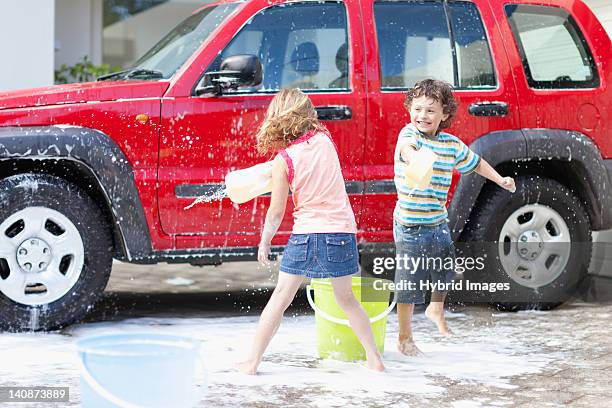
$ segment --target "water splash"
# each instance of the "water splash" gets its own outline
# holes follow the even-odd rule
[[[40,308],[36,307],[32,307],[34,308],[30,308],[30,312],[29,327],[31,331],[35,331],[39,329],[39,324]]]
[[[206,203],[223,199],[223,198],[227,197],[227,192],[225,187],[215,191],[213,191],[198,197],[189,205],[184,207],[184,211],[190,209],[196,205],[200,203]]]

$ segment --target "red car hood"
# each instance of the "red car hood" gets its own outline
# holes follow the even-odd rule
[[[6,109],[50,105],[80,103],[95,101],[110,101],[120,99],[147,98],[161,97],[169,85],[167,81],[130,81],[105,81],[60,85],[38,88],[26,89],[4,92],[0,92],[0,110]]]

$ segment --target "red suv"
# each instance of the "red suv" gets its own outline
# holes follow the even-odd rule
[[[239,206],[225,199],[185,209],[197,196],[219,189],[227,172],[261,162],[254,149],[254,134],[274,93],[282,87],[299,87],[309,94],[339,148],[347,188],[358,223],[360,246],[364,260],[393,248],[392,214],[396,199],[393,178],[393,152],[398,132],[409,119],[403,105],[404,91],[420,78],[433,77],[453,83],[460,106],[451,132],[459,136],[503,174],[516,176],[518,191],[512,196],[473,174],[454,181],[449,206],[450,221],[456,240],[500,243],[497,255],[505,275],[536,305],[544,305],[542,295],[564,291],[560,299],[574,290],[590,259],[590,247],[550,249],[542,244],[558,242],[591,243],[591,231],[612,227],[610,88],[606,85],[612,79],[610,38],[584,2],[571,0],[387,1],[383,0],[305,1],[256,0],[218,2],[196,11],[159,42],[130,69],[103,77],[95,82],[0,93],[0,327],[15,330],[30,327],[32,316],[37,316],[41,330],[55,328],[82,318],[105,289],[113,259],[136,263],[182,262],[200,265],[254,259],[269,197],[264,196]],[[289,210],[274,243],[279,253],[290,233],[292,222]]]

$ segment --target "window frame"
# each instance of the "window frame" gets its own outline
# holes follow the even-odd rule
[[[454,1],[442,1],[445,17],[445,21],[449,36],[453,69],[453,78],[454,84],[452,84],[454,91],[481,92],[493,92],[499,90],[500,84],[497,65],[494,56],[494,51],[491,45],[490,37],[487,26],[485,23],[478,5],[471,1],[463,0],[458,0]],[[459,87],[459,73],[456,47],[455,34],[452,25],[452,18],[448,3],[455,4],[463,4],[473,6],[476,11],[483,30],[493,69],[493,73],[495,81],[495,85],[485,88],[481,88]],[[376,43],[378,54],[378,59],[380,91],[386,93],[400,92],[408,90],[411,87],[397,87],[383,86],[383,75],[380,54],[381,45],[378,36],[378,31],[375,28],[376,36]],[[440,0],[375,0],[372,4],[372,14],[375,27],[376,28],[376,16],[374,10],[374,5],[384,3],[393,3],[440,4]]]
[[[585,36],[571,13],[561,7],[535,4],[505,4],[504,7],[505,16],[513,35],[514,42],[520,57],[524,75],[530,88],[538,90],[551,90],[566,89],[570,90],[581,89],[596,89],[601,86],[601,82],[599,72],[591,50]],[[534,79],[528,62],[523,43],[520,37],[518,29],[514,21],[509,14],[509,7],[521,7],[526,8],[539,9],[547,12],[538,14],[540,15],[568,17],[563,25],[574,42],[575,45],[582,58],[588,60],[593,77],[590,81],[577,81],[573,80],[565,81],[540,81]]]
[[[326,89],[303,89],[302,92],[309,94],[323,94],[336,93],[349,94],[353,92],[352,79],[354,73],[352,67],[353,56],[351,40],[351,24],[347,6],[343,0],[301,0],[287,3],[277,4],[270,5],[260,9],[248,18],[226,44],[218,51],[218,55],[222,54],[232,43],[237,36],[241,34],[244,28],[257,16],[266,11],[275,8],[286,8],[302,4],[317,4],[332,3],[339,4],[344,9],[344,13],[346,24],[346,43],[349,48],[348,59],[348,88]],[[274,90],[262,90],[258,91],[242,90],[239,88],[230,92],[225,91],[220,95],[221,97],[228,96],[261,95],[272,95],[278,93],[282,88]],[[192,90],[192,96],[196,96],[196,89],[204,82],[206,73],[211,69],[211,65],[215,63],[216,58],[205,68]],[[202,97],[207,95],[199,95]]]

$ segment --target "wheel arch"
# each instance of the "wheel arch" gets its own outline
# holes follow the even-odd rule
[[[606,168],[598,148],[588,137],[578,132],[555,129],[524,129],[520,130],[494,132],[477,139],[470,147],[503,175],[532,175],[552,178],[575,192],[585,206],[593,229],[598,230],[612,227],[612,191]],[[450,225],[455,237],[460,236],[477,204],[481,200],[486,183],[492,183],[478,175],[473,173],[462,177],[458,183],[449,209]]]
[[[92,197],[101,209],[112,230],[115,250],[114,256],[119,259],[128,261],[151,255],[152,249],[149,231],[137,188],[135,182],[133,169],[122,151],[110,137],[94,129],[78,127],[45,126],[47,127],[12,127],[0,128],[0,179],[17,174],[30,173],[50,174],[64,179],[76,185]]]

